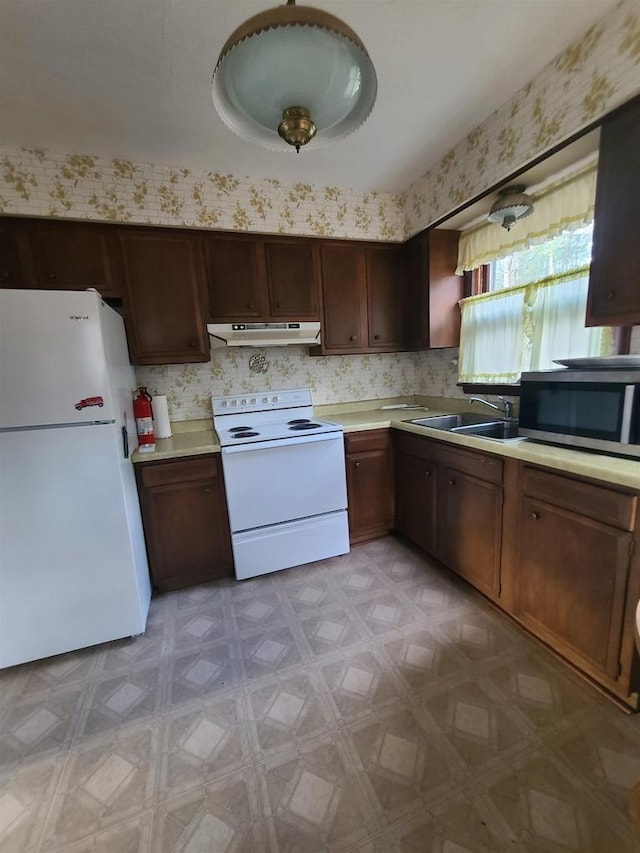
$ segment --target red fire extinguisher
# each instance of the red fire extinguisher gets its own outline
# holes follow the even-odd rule
[[[140,451],[149,451],[155,449],[155,439],[153,429],[152,397],[145,387],[141,386],[135,390],[134,394],[133,407]]]

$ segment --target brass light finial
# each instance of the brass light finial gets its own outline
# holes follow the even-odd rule
[[[285,140],[288,144],[295,146],[297,153],[299,153],[301,147],[307,144],[316,134],[317,128],[311,117],[309,110],[301,106],[295,106],[284,110],[282,120],[278,126],[278,132],[281,138]]]

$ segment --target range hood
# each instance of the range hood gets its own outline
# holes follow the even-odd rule
[[[208,324],[207,328],[212,348],[227,346],[248,346],[261,348],[270,346],[299,345],[314,345],[320,343],[320,322],[299,322],[249,323]]]

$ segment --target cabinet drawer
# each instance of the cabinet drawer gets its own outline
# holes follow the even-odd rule
[[[611,489],[539,470],[525,465],[523,472],[523,491],[527,495],[623,530],[630,531],[634,529],[637,501],[637,496],[621,493]]]
[[[172,462],[142,463],[141,479],[144,487],[160,486],[208,478],[214,478],[218,476],[218,462],[217,457],[193,457],[187,460]]]
[[[387,449],[389,444],[389,433],[388,429],[382,429],[378,430],[370,430],[354,433],[344,435],[345,443],[345,451],[347,455],[364,451],[383,450]]]
[[[440,457],[444,464],[459,471],[482,480],[496,484],[502,484],[503,474],[503,462],[501,458],[487,454],[456,449],[449,445],[441,448]]]

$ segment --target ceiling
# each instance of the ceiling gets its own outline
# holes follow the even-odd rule
[[[377,69],[378,101],[368,122],[347,140],[314,151],[312,144],[298,155],[288,146],[281,152],[268,151],[240,140],[225,127],[213,108],[210,91],[211,74],[221,47],[230,33],[248,17],[276,4],[267,0],[2,0],[0,7],[0,142],[72,153],[84,153],[251,176],[364,189],[403,190],[544,67],[559,52],[616,4],[616,0],[321,0],[312,0],[313,4],[344,19],[362,38]]]

